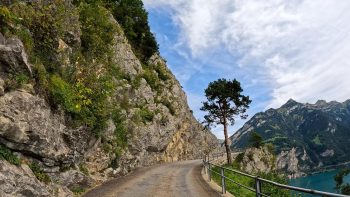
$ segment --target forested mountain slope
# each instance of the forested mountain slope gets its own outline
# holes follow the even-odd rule
[[[265,143],[272,143],[275,147],[276,152],[278,155],[277,162],[278,168],[292,174],[297,174],[301,172],[308,172],[316,170],[317,168],[349,161],[350,155],[350,99],[342,103],[334,101],[328,103],[324,101],[320,100],[314,104],[307,104],[299,103],[293,100],[289,100],[286,104],[277,109],[270,109],[262,113],[258,113],[251,118],[248,122],[231,137],[231,148],[243,148],[249,145],[250,134],[255,131],[263,137]]]

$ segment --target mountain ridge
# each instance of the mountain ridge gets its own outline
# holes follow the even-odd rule
[[[350,136],[350,99],[343,102],[332,101],[328,102],[320,100],[313,104],[305,103],[300,103],[292,99],[290,99],[279,108],[275,109],[272,108],[256,114],[248,121],[234,134],[230,138],[231,142],[231,148],[243,148],[249,146],[249,140],[250,134],[254,131],[260,134],[263,138],[265,143],[271,143],[275,146],[277,157],[277,165],[279,169],[287,173],[297,175],[314,171],[321,167],[338,164],[347,161],[350,155],[348,153],[350,150],[347,145],[350,141],[348,140]],[[298,161],[296,163],[291,162],[293,159]]]

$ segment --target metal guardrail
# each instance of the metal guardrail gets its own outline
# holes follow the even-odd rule
[[[226,152],[218,152],[214,153],[203,155],[203,159],[204,157],[206,161],[218,159],[218,158],[226,156]],[[232,149],[231,152],[231,156],[235,154],[240,153],[244,151],[244,149]]]
[[[315,190],[298,187],[281,184],[273,181],[261,178],[258,176],[251,175],[237,170],[231,169],[210,163],[210,162],[203,160],[203,162],[204,172],[208,174],[208,179],[209,183],[211,181],[212,173],[214,173],[220,176],[221,178],[222,194],[226,194],[226,181],[229,181],[241,187],[256,193],[256,197],[262,197],[264,196],[269,197],[269,195],[262,192],[262,184],[260,183],[267,183],[274,186],[284,189],[300,192],[316,195],[320,195],[324,197],[350,197],[347,195],[339,194],[326,192]],[[225,173],[229,172],[242,175],[251,178],[255,180],[255,188],[252,188],[241,184],[237,182],[226,176],[225,177]],[[212,166],[220,168],[220,172],[217,172],[212,169]]]

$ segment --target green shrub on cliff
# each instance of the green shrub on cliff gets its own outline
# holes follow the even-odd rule
[[[81,28],[82,32],[81,39],[82,51],[86,59],[99,59],[106,60],[112,57],[112,46],[117,29],[115,24],[111,23],[110,12],[98,3],[93,3],[89,4],[85,3],[81,3],[79,6],[79,20],[81,24]],[[103,63],[108,63],[107,61]]]
[[[60,77],[56,75],[52,75],[50,78],[50,92],[52,96],[54,102],[62,105],[66,111],[74,113],[78,113],[80,111],[81,107],[78,106],[76,95],[71,85],[65,81]]]
[[[10,11],[7,7],[1,6],[0,7],[0,32],[5,33],[7,33],[7,30],[8,32],[12,22],[13,24],[16,18],[15,17]]]
[[[138,113],[141,118],[141,119],[143,123],[152,122],[154,117],[154,113],[149,110],[150,109],[145,108],[141,108]]]
[[[46,184],[51,182],[51,178],[47,175],[47,173],[43,171],[43,170],[39,165],[38,163],[34,162],[33,162],[29,164],[30,169],[31,169],[38,180],[42,182],[46,183]]]
[[[57,56],[58,40],[63,38],[66,31],[77,27],[79,25],[73,20],[77,14],[75,8],[67,6],[63,0],[58,0],[49,4],[39,1],[31,2],[30,4],[21,2],[13,4],[10,8],[11,12],[20,19],[17,27],[13,32],[13,34],[17,35],[23,40],[33,40],[33,52],[27,48],[27,53],[29,53],[31,61],[42,62],[46,67],[48,71],[58,71],[60,63]],[[31,35],[31,39],[27,36]]]
[[[0,145],[0,160],[6,160],[10,163],[15,165],[19,165],[21,164],[21,160],[15,155],[13,153],[11,150],[4,146]]]

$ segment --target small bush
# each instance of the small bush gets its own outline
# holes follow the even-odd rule
[[[88,169],[86,167],[82,162],[79,166],[79,169],[83,174],[88,175],[89,175]]]
[[[16,81],[19,86],[22,87],[23,85],[28,83],[29,79],[29,78],[26,74],[20,73],[16,75],[15,78]]]
[[[32,164],[29,164],[30,169],[31,169],[38,180],[42,182],[46,183],[46,184],[51,182],[51,178],[47,175],[47,173],[43,171],[41,167],[40,167],[38,163],[34,162],[30,163]]]
[[[0,6],[0,32],[5,33],[8,31],[9,31],[10,26],[11,22],[12,24],[15,18],[8,8],[3,6]]]
[[[143,108],[139,110],[139,115],[141,118],[143,122],[143,123],[152,122],[154,117],[154,113],[150,111],[147,108]]]
[[[174,116],[175,114],[176,116],[176,109],[174,108],[172,103],[168,100],[162,100],[161,103],[169,109],[170,114]]]
[[[242,153],[240,153],[236,156],[235,161],[235,162],[240,163],[242,162],[245,154],[243,151]]]
[[[78,195],[83,193],[87,190],[86,189],[80,186],[76,186],[69,189],[75,194]]]
[[[114,123],[116,128],[115,127],[114,136],[115,136],[117,145],[122,148],[125,148],[127,144],[127,131],[125,123],[126,119],[124,115],[121,113],[120,109],[117,108],[113,110],[112,115],[112,119]]]
[[[170,80],[170,77],[167,70],[164,65],[160,64],[156,64],[158,65],[154,65],[152,66],[157,73],[159,78],[160,79],[164,81],[168,80],[169,78]]]
[[[77,100],[76,95],[72,86],[57,75],[52,75],[50,78],[50,91],[53,98],[54,102],[62,105],[66,111],[75,113],[79,112],[81,108],[76,101]]]
[[[273,144],[272,143],[268,143],[264,145],[266,146],[268,151],[272,154],[276,153],[275,152],[275,148]]]
[[[39,94],[43,95],[47,98],[49,94],[48,92],[50,83],[49,82],[49,77],[45,67],[41,64],[36,64],[34,67],[34,77],[36,81],[36,88],[39,93]]]
[[[260,148],[263,144],[263,139],[260,134],[256,132],[252,132],[249,140],[251,146],[256,148]]]
[[[6,89],[9,90],[14,90],[23,87],[23,85],[27,84],[28,83],[30,78],[25,74],[23,73],[16,73],[14,74],[9,74],[9,78],[5,81],[6,85]]]
[[[147,82],[152,89],[157,91],[157,92],[161,91],[161,84],[160,84],[157,74],[153,71],[155,70],[145,67],[144,66],[144,70],[143,77]]]
[[[133,88],[134,89],[138,89],[140,87],[141,83],[142,76],[140,75],[139,75],[135,76],[135,78],[131,81],[131,85]]]
[[[11,150],[4,146],[0,145],[0,158],[1,160],[5,160],[14,165],[19,165],[21,164],[21,160],[15,155],[13,153]]]

